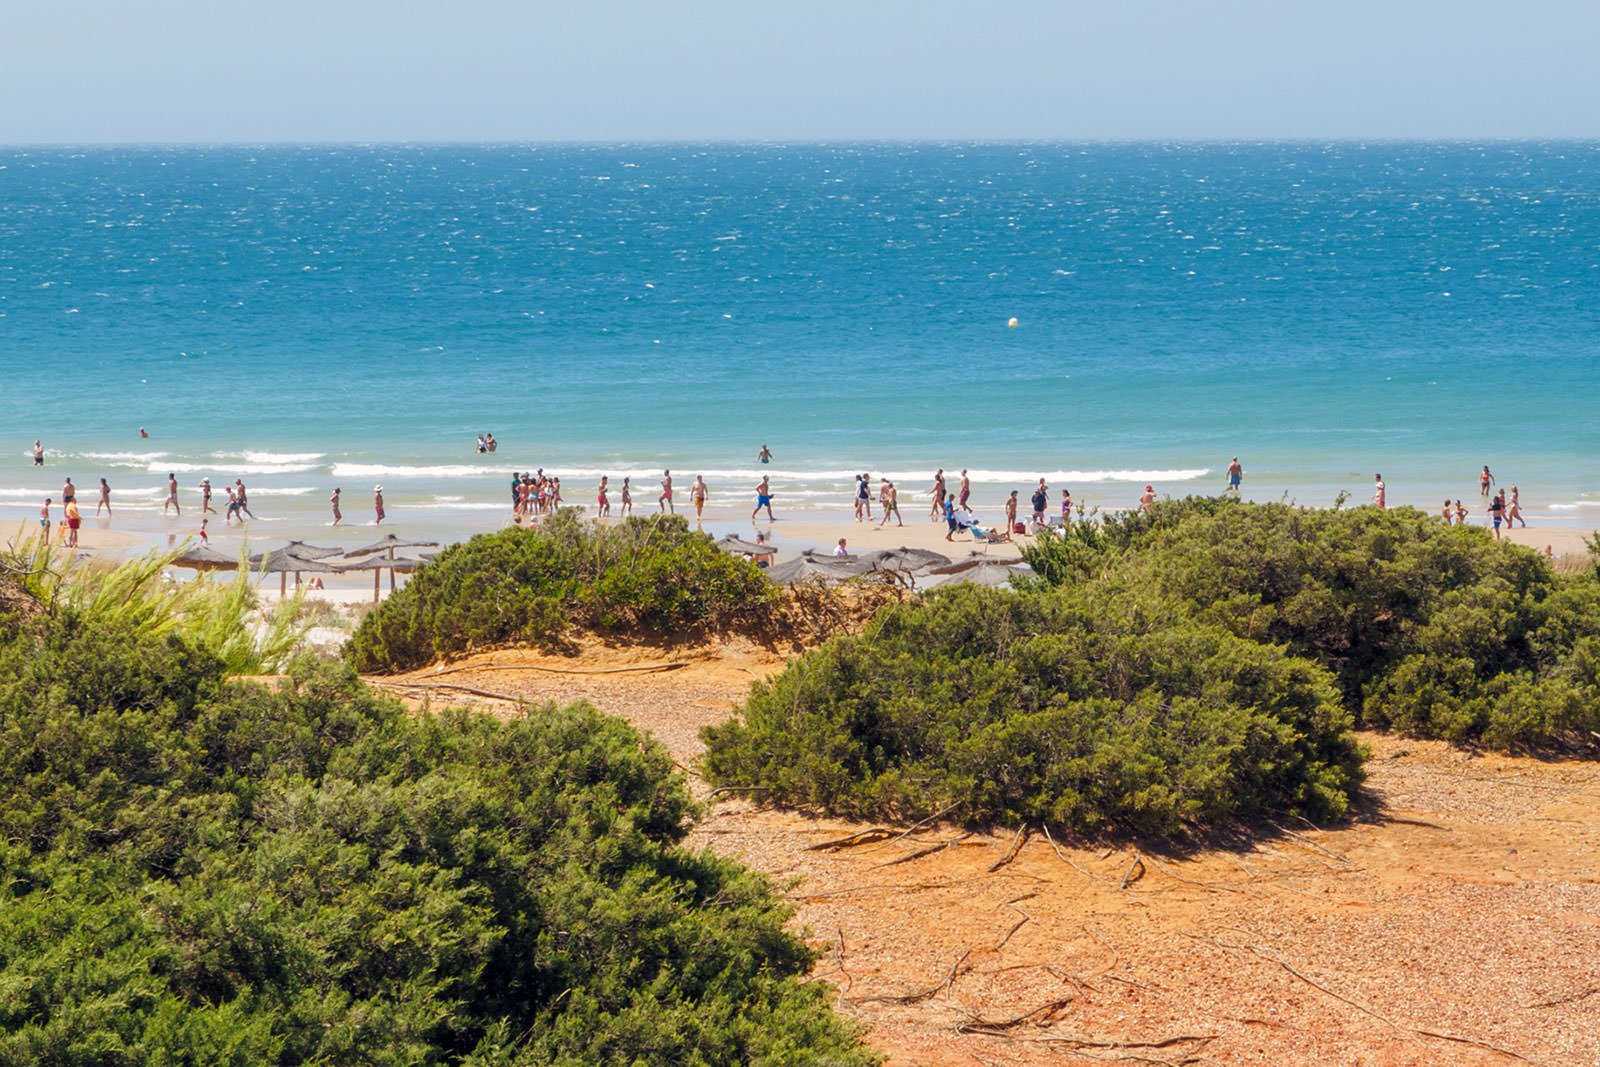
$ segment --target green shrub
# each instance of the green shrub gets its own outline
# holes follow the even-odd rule
[[[694,809],[666,753],[621,722],[583,706],[538,708],[514,722],[461,713],[415,716],[363,687],[346,666],[300,659],[276,688],[227,681],[221,661],[171,634],[151,638],[119,624],[90,626],[66,613],[0,624],[0,873],[0,1062],[82,1064],[187,1063],[875,1063],[827,1008],[827,987],[802,981],[814,955],[783,928],[789,913],[761,877],[681,843]]]
[[[1582,674],[1572,659],[1578,642],[1600,634],[1600,584],[1591,575],[1559,576],[1537,552],[1489,537],[1485,530],[1448,526],[1412,509],[1317,510],[1198,499],[1158,504],[1153,513],[1130,516],[1066,538],[1041,540],[1026,552],[1045,582],[1111,601],[1139,590],[1170,602],[1172,611],[1251,640],[1281,645],[1334,671],[1345,706],[1366,725],[1495,746],[1546,745],[1600,729],[1600,704],[1593,689],[1570,679]]]
[[[515,645],[561,646],[576,629],[619,635],[661,633],[693,635],[764,624],[776,593],[760,568],[718,549],[708,536],[690,531],[686,520],[677,516],[632,517],[614,527],[582,522],[570,511],[546,519],[537,530],[508,529],[451,546],[415,574],[408,584],[364,617],[346,648],[348,659],[362,671],[406,670],[475,648]]]
[[[756,687],[741,720],[706,728],[705,771],[714,782],[760,788],[777,801],[855,817],[918,819],[949,809],[957,818],[978,823],[1042,820],[1070,830],[1172,833],[1276,811],[1327,819],[1343,813],[1361,773],[1349,723],[1325,672],[1311,663],[1167,612],[1160,602],[1098,602],[1068,594],[1032,595],[959,586],[887,611],[859,637],[840,637],[795,661],[772,682]]]

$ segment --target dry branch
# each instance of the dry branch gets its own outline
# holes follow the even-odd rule
[[[881,839],[892,835],[893,831],[880,827],[873,827],[836,839],[808,846],[806,851],[832,851],[857,846]]]
[[[1126,890],[1130,884],[1141,879],[1145,873],[1145,867],[1141,857],[1136,852],[1134,858],[1119,883],[1119,890]]]
[[[1012,862],[1020,851],[1029,833],[1029,825],[1025,822],[1018,830],[1004,855],[987,869],[987,873],[992,873]]]

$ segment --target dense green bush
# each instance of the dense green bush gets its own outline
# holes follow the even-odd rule
[[[1254,641],[1279,644],[1334,671],[1345,705],[1367,725],[1392,727],[1414,735],[1481,741],[1498,747],[1547,744],[1600,729],[1600,691],[1591,668],[1593,641],[1600,638],[1600,586],[1591,575],[1558,576],[1540,555],[1472,528],[1447,526],[1413,509],[1318,510],[1200,499],[1176,502],[1061,538],[1044,538],[1024,552],[1046,581],[1097,596],[1142,595],[1168,602],[1170,610]]]
[[[710,537],[690,531],[685,519],[675,516],[632,517],[614,527],[582,522],[573,511],[547,518],[537,530],[509,529],[453,545],[416,573],[408,584],[365,617],[345,649],[352,663],[361,671],[405,670],[474,648],[522,644],[558,646],[575,630],[626,635],[644,631],[690,635],[764,624],[775,596],[773,585],[753,564],[717,549]]]
[[[364,688],[346,667],[300,660],[277,687],[227,681],[220,660],[172,634],[152,637],[62,614],[0,621],[0,906],[0,1062],[60,1064],[460,1063],[477,1065],[628,1063],[873,1063],[827,1007],[826,987],[802,981],[813,955],[782,926],[787,914],[762,879],[726,861],[680,847],[693,808],[667,754],[622,723],[581,706],[539,709],[511,723],[462,713],[415,716]]]
[[[837,638],[798,660],[769,684],[757,686],[740,720],[707,728],[705,768],[715,782],[762,788],[771,799],[845,815],[916,819],[949,809],[956,818],[979,823],[1039,820],[1074,831],[1125,830],[1163,834],[1272,811],[1324,818],[1342,815],[1361,772],[1350,724],[1325,671],[1305,661],[1128,597],[1111,603],[1067,594],[1032,595],[958,586],[888,610],[862,635]]]

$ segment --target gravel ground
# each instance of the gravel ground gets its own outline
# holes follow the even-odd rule
[[[902,1065],[1086,1064],[1099,1062],[1402,1065],[1537,1063],[1592,1066],[1600,1057],[1600,764],[1470,755],[1444,744],[1368,736],[1374,758],[1360,816],[1334,829],[1287,825],[1233,847],[1170,855],[1028,836],[1007,863],[1016,835],[971,835],[945,825],[910,833],[756,807],[742,799],[718,798],[689,841],[739,858],[789,886],[797,923],[823,952],[814,975],[835,985],[838,1010],[867,1026],[867,1039]],[[698,728],[732,715],[752,681],[781,667],[781,659],[758,647],[692,651],[592,649],[574,660],[517,652],[481,656],[451,669],[380,681],[411,697],[451,703],[474,700],[502,715],[525,713],[513,700],[588,700],[657,736],[687,770],[701,751]],[[512,700],[417,686],[442,684],[477,688]]]

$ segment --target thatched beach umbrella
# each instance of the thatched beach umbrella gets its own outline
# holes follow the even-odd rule
[[[403,557],[387,557],[370,555],[354,562],[344,562],[333,568],[341,573],[363,571],[371,571],[374,576],[374,603],[379,600],[381,592],[380,581],[382,571],[388,570],[390,574],[391,592],[395,587],[395,572],[411,573],[428,561]]]
[[[992,587],[1009,587],[1015,577],[1031,575],[1035,573],[1032,567],[1018,560],[1003,560],[977,555],[945,566],[933,568],[927,572],[932,584],[943,584],[963,582]]]
[[[295,555],[287,549],[280,549],[251,557],[251,564],[258,572],[266,574],[275,573],[280,574],[280,595],[287,595],[287,575],[294,572],[298,586],[302,573],[334,573],[337,569],[324,562]]]
[[[748,541],[735,534],[728,534],[716,542],[717,547],[732,554],[743,555],[775,555],[777,551],[776,547],[769,543]]]
[[[768,570],[768,576],[774,581],[787,584],[813,579],[819,579],[825,582],[840,582],[867,572],[872,568],[855,557],[833,557],[819,553],[805,552],[796,558],[774,566]]]
[[[206,545],[197,545],[186,550],[175,557],[172,562],[172,566],[200,571],[221,570],[237,570],[239,566],[239,558],[219,552]]]
[[[344,550],[336,547],[315,546],[299,540],[290,540],[281,551],[303,559],[319,560],[344,554]]]
[[[395,550],[406,548],[439,548],[439,542],[416,541],[403,540],[391,533],[371,544],[347,551],[345,555],[352,558],[364,556],[386,551],[390,559],[395,558]]]

